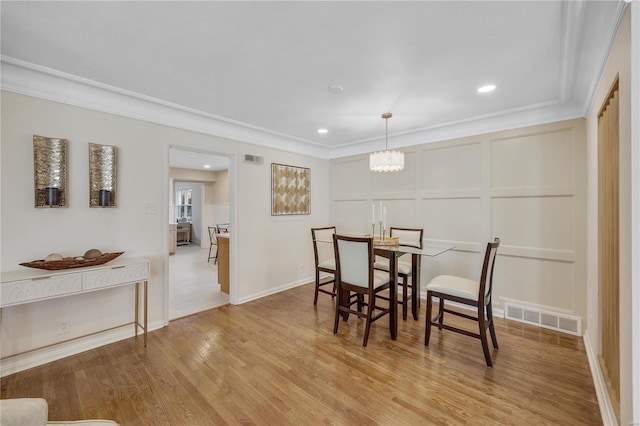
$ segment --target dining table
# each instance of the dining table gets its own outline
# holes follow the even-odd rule
[[[389,323],[390,333],[393,340],[397,338],[398,311],[397,307],[398,265],[398,259],[405,254],[411,254],[412,273],[412,278],[414,285],[411,298],[412,309],[414,320],[418,320],[418,308],[420,293],[420,283],[421,261],[421,256],[431,257],[435,257],[455,248],[455,246],[450,244],[437,242],[427,242],[423,241],[422,248],[399,245],[376,244],[376,240],[374,238],[374,254],[389,259],[390,288],[389,293],[390,316]]]
[[[374,238],[374,254],[389,259],[389,274],[390,278],[389,297],[389,328],[392,339],[396,340],[397,336],[398,320],[397,297],[398,275],[398,260],[402,255],[411,254],[412,274],[412,279],[415,284],[412,294],[411,301],[414,320],[418,320],[418,305],[420,293],[420,283],[421,257],[428,257],[433,258],[451,250],[455,248],[455,245],[445,242],[433,241],[423,241],[421,249],[417,247],[389,244],[382,244],[380,240]],[[353,234],[350,233],[341,235],[357,236],[360,237],[366,236],[371,237],[371,235]],[[348,292],[342,296],[342,300],[349,300]],[[343,318],[348,319],[348,313],[345,313]],[[330,241],[322,241],[317,241],[327,243]]]

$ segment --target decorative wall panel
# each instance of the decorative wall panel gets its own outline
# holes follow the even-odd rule
[[[491,151],[492,155],[492,187],[535,187],[564,186],[573,184],[573,132],[568,129],[492,141]]]
[[[462,190],[479,189],[481,181],[481,147],[480,143],[475,143],[471,144],[452,146],[444,148],[424,150],[422,167],[423,171],[423,189],[427,191],[458,190]]]
[[[310,214],[310,169],[272,163],[272,209],[271,213],[273,216],[286,215],[306,215]]]
[[[369,184],[368,163],[362,158],[357,160],[333,162],[331,168],[331,189],[333,198],[338,199],[346,197],[362,197],[366,196]]]
[[[424,238],[429,239],[477,243],[482,239],[481,212],[481,203],[479,198],[461,199],[451,198],[453,199],[429,199],[423,200],[423,214]]]
[[[116,207],[116,186],[117,164],[116,160],[117,150],[116,146],[105,145],[89,143],[89,171],[90,207]]]
[[[43,137],[44,136],[33,135],[34,165],[34,181],[35,207],[66,207],[68,199],[67,184],[67,139]]]
[[[513,198],[498,198],[493,200],[492,219],[494,233],[499,236],[511,246],[532,247],[545,249],[568,250],[573,250],[573,234],[574,230],[573,215],[573,197],[515,197]],[[527,224],[536,224],[533,227]]]

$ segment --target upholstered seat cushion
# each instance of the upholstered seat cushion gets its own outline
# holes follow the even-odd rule
[[[389,260],[385,258],[380,258],[375,260],[374,267],[375,269],[388,272],[390,267],[389,264]],[[398,273],[401,274],[407,275],[411,274],[412,263],[408,262],[400,261],[398,263]]]
[[[476,301],[478,300],[479,287],[479,283],[476,281],[455,276],[445,275],[440,275],[431,280],[426,287],[427,291],[431,291],[464,298]]]
[[[318,263],[318,268],[322,268],[334,270],[335,272],[336,267],[335,260],[333,259],[327,259],[329,260],[325,260]]]
[[[16,398],[14,399],[4,399],[0,400],[0,425],[5,426],[20,426],[55,425],[62,426],[66,425],[73,426],[119,426],[116,422],[109,420],[96,419],[88,420],[64,421],[47,421],[48,415],[48,405],[45,399],[39,398]]]
[[[0,424],[4,426],[9,426],[28,425],[32,426],[41,425],[46,425],[48,416],[48,405],[45,399],[39,398],[17,398],[13,399],[6,399],[0,400]]]

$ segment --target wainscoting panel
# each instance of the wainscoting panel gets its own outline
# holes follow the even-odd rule
[[[571,128],[561,128],[557,130],[530,134],[504,139],[494,139],[491,146],[492,154],[492,187],[529,187],[536,186],[540,187],[564,185],[569,185],[573,183],[573,132]]]
[[[481,143],[475,142],[471,144],[458,145],[436,149],[427,149],[423,151],[423,158],[422,162],[423,172],[423,182],[422,189],[426,191],[443,190],[460,190],[479,189],[481,182]]]
[[[492,219],[494,234],[510,244],[516,246],[566,250],[573,250],[573,197],[519,197],[517,198],[498,198],[492,200]]]
[[[408,151],[405,154],[405,166],[403,172],[381,172],[370,172],[371,191],[380,194],[413,194],[416,190],[416,153]],[[367,170],[368,168],[368,156],[367,158]]]
[[[368,171],[368,155],[363,155],[332,160],[332,219],[343,232],[370,233],[371,203],[383,202],[387,209],[387,226],[423,227],[425,241],[450,243],[455,249],[435,258],[423,258],[421,287],[438,274],[454,274],[478,280],[486,243],[496,237],[502,238],[495,269],[494,310],[504,310],[504,300],[514,300],[522,305],[539,307],[541,312],[554,312],[586,320],[586,147],[584,119],[577,119],[543,125],[414,146],[406,151],[406,170],[397,173],[377,174]]]
[[[460,199],[428,199],[422,200],[423,211],[422,218],[422,223],[424,227],[424,237],[429,239],[477,242],[482,239],[481,226],[481,203],[479,198],[464,198]]]
[[[348,194],[367,194],[369,183],[369,178],[365,172],[368,171],[368,159],[363,159],[358,159],[333,163],[331,171],[332,176],[331,189],[333,199],[340,198]],[[313,174],[311,174],[311,181],[313,186]]]
[[[507,256],[502,255],[496,260],[494,276],[494,290],[498,297],[523,301],[530,303],[568,312],[574,312],[574,302],[573,298],[574,286],[574,263],[530,258]]]

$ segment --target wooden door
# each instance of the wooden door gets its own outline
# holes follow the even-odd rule
[[[611,400],[616,414],[619,420],[620,383],[619,298],[619,118],[619,102],[618,83],[617,78],[598,116],[598,186],[599,258],[599,280],[601,352],[599,357],[600,365],[606,380]]]

